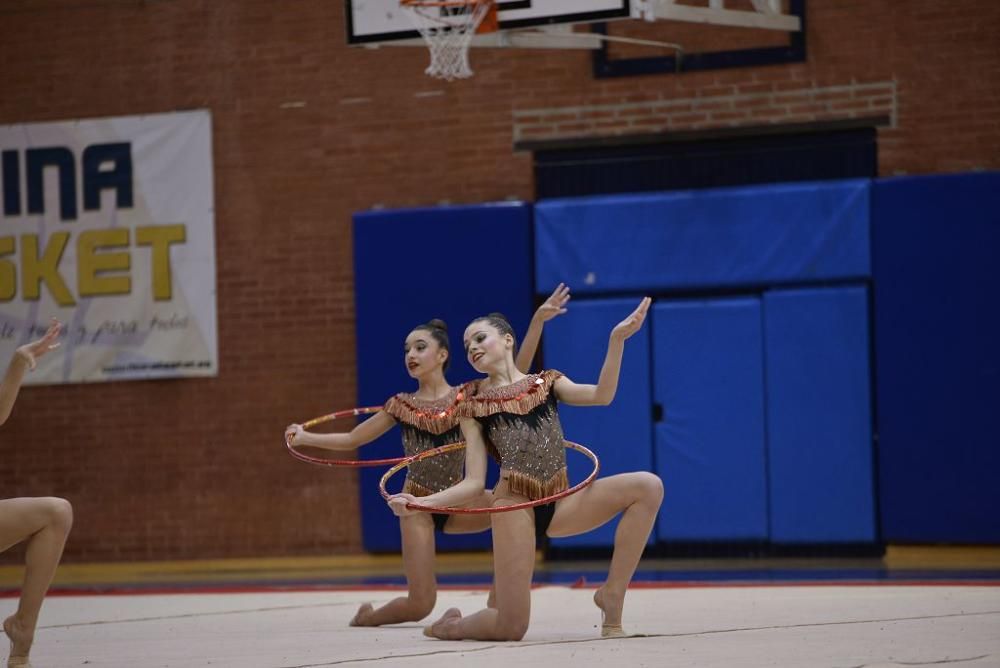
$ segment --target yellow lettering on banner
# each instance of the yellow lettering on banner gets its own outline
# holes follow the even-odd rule
[[[102,295],[129,294],[131,290],[131,280],[129,275],[109,276],[101,276],[98,272],[121,271],[128,272],[130,268],[130,253],[124,252],[97,253],[98,249],[125,247],[129,246],[129,230],[125,228],[90,230],[81,233],[77,242],[78,292],[81,297],[86,297]]]
[[[186,227],[182,223],[173,225],[147,226],[136,228],[136,244],[140,246],[152,246],[152,261],[153,293],[154,299],[158,301],[171,299],[172,293],[171,270],[169,250],[170,244],[186,242]]]
[[[11,301],[16,295],[16,266],[14,262],[0,259],[0,301]],[[2,237],[0,240],[0,257],[6,256],[15,252],[15,237]]]
[[[44,281],[56,302],[59,306],[72,306],[76,303],[58,271],[58,266],[70,236],[70,232],[56,232],[51,234],[43,255],[39,258],[39,241],[37,235],[25,235],[21,237],[23,297],[27,300],[38,300],[40,296],[40,285]]]
[[[59,306],[74,306],[76,301],[59,271],[60,264],[71,237],[71,232],[55,232],[49,235],[45,248],[41,250],[39,234],[20,235],[18,250],[18,238],[12,236],[0,237],[0,302],[10,301],[18,296],[18,260],[10,257],[20,251],[21,292],[23,300],[34,301],[40,299],[43,283]],[[131,275],[130,229],[126,228],[83,230],[76,241],[77,289],[79,297],[88,297],[129,294],[132,288]],[[186,243],[186,226],[182,224],[136,227],[134,236],[135,246],[150,246],[152,295],[157,302],[172,299],[172,271],[170,255],[171,245]]]

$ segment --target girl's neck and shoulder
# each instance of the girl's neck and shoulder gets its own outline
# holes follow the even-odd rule
[[[416,391],[398,393],[393,398],[398,401],[402,401],[413,406],[428,409],[450,406],[456,402],[461,389],[460,386],[445,385],[433,388],[419,387]]]
[[[398,423],[429,433],[439,435],[458,427],[458,418],[456,411],[460,403],[459,394],[460,388],[451,386],[439,393],[423,394],[419,392],[399,393],[389,398],[382,407],[382,411]]]
[[[476,394],[480,394],[501,393],[511,388],[525,384],[526,381],[529,381],[538,374],[527,374],[516,371],[514,373],[501,376],[497,375],[493,375],[473,381],[475,385]]]
[[[405,400],[410,403],[429,404],[435,404],[451,400],[453,401],[460,388],[450,384],[439,369],[437,372],[429,374],[418,379],[416,390],[400,392],[393,398]]]
[[[410,417],[419,416],[425,417],[434,416],[441,417],[441,413],[450,413],[452,408],[458,403],[461,388],[451,385],[442,378],[436,383],[420,382],[416,390],[400,392],[389,398],[383,406],[384,410],[398,420],[408,421]]]
[[[415,392],[401,393],[415,401],[427,403],[433,403],[454,398],[454,397],[461,387],[446,385],[433,388],[428,388],[420,387]]]

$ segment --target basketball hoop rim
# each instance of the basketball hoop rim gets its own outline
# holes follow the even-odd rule
[[[499,31],[498,8],[496,0],[397,0],[401,9],[410,17],[415,27],[430,49],[431,61],[425,72],[429,75],[449,81],[466,78],[473,75],[467,59],[472,38],[479,34],[493,33]]]
[[[482,4],[493,4],[494,0],[399,0],[399,4],[405,6],[430,7],[445,7],[466,6]]]
[[[466,16],[474,27],[473,32],[477,34],[493,33],[499,31],[498,12],[498,5],[496,0],[398,0],[399,6],[406,9],[410,14],[423,16],[424,20],[438,20],[424,13],[429,10],[438,9],[444,11],[450,8],[463,8]]]

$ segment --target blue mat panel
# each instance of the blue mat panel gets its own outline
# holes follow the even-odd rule
[[[649,322],[626,342],[617,394],[611,405],[579,407],[560,404],[559,411],[566,438],[588,447],[598,455],[601,463],[600,478],[619,473],[638,471],[653,471],[652,442]],[[568,313],[549,322],[543,340],[545,367],[560,370],[576,383],[596,383],[605,358],[610,330],[635,308],[641,299],[633,298],[570,302]],[[617,518],[599,529],[574,537],[553,539],[552,544],[557,547],[577,546],[612,547]],[[584,479],[593,468],[586,457],[574,452],[567,452],[571,485]]]
[[[870,275],[869,183],[865,180],[789,184],[665,193],[590,197],[542,201],[536,205],[536,291],[545,294],[562,280],[572,285],[576,294],[762,285],[823,280],[865,278]]]
[[[1000,293],[1000,172],[976,174],[889,179],[873,185],[873,254],[874,258],[879,445],[879,489],[883,538],[888,542],[1000,543],[1000,310],[997,306]]]
[[[653,360],[653,399],[663,407],[663,420],[655,425],[655,464],[665,484],[665,499],[658,518],[658,536],[661,541],[767,540],[768,534],[761,315],[759,298],[656,303],[652,310]]]
[[[464,327],[475,317],[494,311],[505,313],[520,337],[525,331],[533,311],[531,206],[519,202],[487,205],[365,212],[354,215],[354,258],[359,406],[379,405],[396,392],[414,390],[417,384],[407,375],[403,360],[403,341],[413,327],[437,316],[449,324],[452,352],[451,367],[446,376],[454,386],[478,376],[465,359],[462,342]],[[400,548],[399,523],[377,491],[382,469],[363,469],[360,475],[363,548],[371,552],[396,551]],[[361,450],[363,458],[398,457],[402,452],[398,428]],[[490,548],[489,532],[471,536],[437,536],[439,549]],[[510,270],[484,268],[502,257]],[[389,485],[396,492],[403,482],[402,471]]]
[[[764,315],[771,537],[773,543],[799,543],[872,542],[877,539],[874,497],[867,288],[851,287],[767,292],[764,297]]]

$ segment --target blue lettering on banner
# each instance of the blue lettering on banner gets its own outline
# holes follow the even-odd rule
[[[133,207],[133,168],[130,142],[88,145],[83,151],[81,161],[83,207],[86,212],[99,210],[102,190],[114,190],[116,209],[127,209]],[[28,214],[45,214],[44,172],[46,168],[56,168],[58,177],[60,217],[63,221],[77,220],[78,214],[76,158],[68,147],[29,148],[24,151],[24,171]],[[5,150],[0,153],[0,179],[3,201],[2,214],[7,217],[20,216],[22,211],[21,164],[18,150]]]

